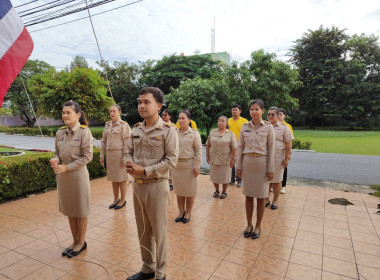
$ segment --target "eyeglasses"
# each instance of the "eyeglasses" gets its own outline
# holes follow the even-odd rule
[[[276,114],[274,113],[268,113],[267,116],[270,117],[275,117]]]

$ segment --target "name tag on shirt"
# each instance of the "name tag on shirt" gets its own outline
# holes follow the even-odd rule
[[[159,136],[150,136],[150,139],[159,140],[161,140],[161,137]]]
[[[75,138],[72,138],[73,141],[79,141],[79,137]]]
[[[64,138],[58,138],[57,141],[64,141]]]
[[[244,130],[244,132],[251,132],[251,130]]]
[[[133,135],[133,138],[140,138],[140,135]]]

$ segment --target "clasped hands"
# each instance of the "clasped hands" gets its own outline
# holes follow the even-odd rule
[[[51,160],[50,158],[50,163],[53,170],[55,174],[59,174],[67,171],[67,169],[66,164],[59,164],[59,160],[56,158],[52,158]]]
[[[127,173],[128,173],[133,176],[143,176],[145,168],[143,166],[135,164],[131,161],[129,159],[125,165]]]

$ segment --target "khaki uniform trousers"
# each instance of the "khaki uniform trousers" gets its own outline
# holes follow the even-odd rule
[[[150,273],[156,270],[155,278],[158,279],[163,278],[166,274],[168,249],[167,226],[167,212],[170,201],[169,185],[166,178],[162,181],[157,183],[139,184],[134,181],[133,183],[134,197],[134,207],[139,239],[141,239],[141,246],[140,246],[143,264],[141,271],[145,273]]]

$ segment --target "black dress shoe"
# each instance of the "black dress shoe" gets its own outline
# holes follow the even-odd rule
[[[117,210],[123,208],[126,204],[126,200],[121,206],[117,205],[114,207],[114,210]]]
[[[265,203],[265,208],[269,206],[270,205],[270,201],[269,201]]]
[[[252,239],[256,239],[260,237],[261,229],[260,230],[258,233],[253,232],[251,237]]]
[[[66,256],[72,253],[72,249],[67,248],[62,252],[62,256]]]
[[[87,249],[87,244],[85,241],[84,243],[80,250],[76,251],[73,251],[73,249],[69,255],[68,253],[68,258],[70,258],[74,257],[78,255],[83,251]]]
[[[120,201],[119,199],[117,202],[109,205],[109,209],[115,208],[116,206]]]
[[[158,278],[160,279],[156,278],[156,280],[166,280],[166,276],[162,277],[164,278]]]
[[[191,213],[188,219],[187,218],[183,218],[182,221],[182,223],[186,223],[190,222],[191,217]]]
[[[172,191],[174,189],[173,185],[170,185],[170,191]]]
[[[248,232],[249,231],[244,231],[244,237],[247,238],[251,236],[252,235],[253,227],[254,226],[252,226],[250,231]]]
[[[155,277],[155,272],[149,273],[144,273],[141,271],[139,272],[138,273],[131,276],[126,279],[127,280],[145,280],[150,279]]]
[[[184,217],[186,212],[184,212],[182,216],[183,217],[177,217],[175,220],[176,223],[183,221]]]
[[[272,210],[274,210],[278,209],[278,205],[272,204],[271,207]]]

